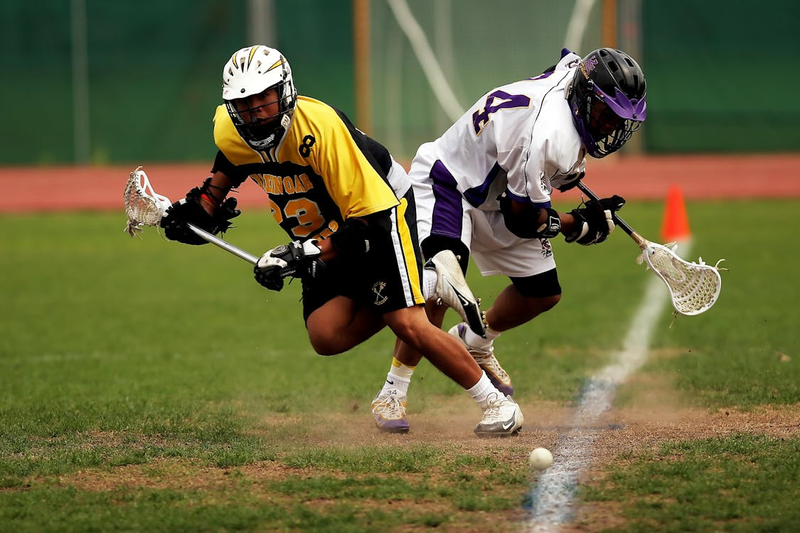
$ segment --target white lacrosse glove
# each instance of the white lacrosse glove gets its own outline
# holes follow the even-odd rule
[[[303,242],[299,241],[292,242],[287,245],[280,245],[266,252],[259,260],[254,268],[255,279],[263,286],[271,290],[280,291],[284,285],[284,278],[288,277],[301,278],[315,278],[325,264],[319,259],[321,251],[317,240],[308,240]]]

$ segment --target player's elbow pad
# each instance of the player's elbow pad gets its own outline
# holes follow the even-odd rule
[[[346,258],[359,258],[364,256],[369,252],[370,246],[370,228],[367,223],[358,219],[348,219],[342,225],[330,238],[331,243],[338,253]]]
[[[547,213],[547,217],[543,223],[539,222],[540,208],[535,208],[525,209],[515,213],[512,207],[512,200],[505,193],[499,197],[500,209],[503,216],[505,225],[509,231],[518,237],[527,239],[540,238],[552,238],[558,235],[561,229],[561,222],[557,211],[551,208],[544,208]]]

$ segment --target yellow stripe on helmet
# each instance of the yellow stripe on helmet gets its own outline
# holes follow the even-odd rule
[[[258,47],[253,46],[250,50],[249,56],[247,61],[248,65],[249,67],[249,65],[257,51],[257,49]]]

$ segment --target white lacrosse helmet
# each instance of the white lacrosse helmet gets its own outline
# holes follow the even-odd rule
[[[257,150],[263,150],[278,145],[288,130],[296,106],[297,94],[293,83],[290,65],[283,55],[278,50],[262,45],[254,45],[239,50],[233,54],[223,69],[223,89],[222,96],[229,114],[238,132],[248,145]],[[253,119],[249,122],[244,119],[234,102],[260,93],[272,87],[278,91],[279,112],[266,122],[256,122],[252,112],[244,113]],[[246,111],[253,111],[248,107],[239,106]]]

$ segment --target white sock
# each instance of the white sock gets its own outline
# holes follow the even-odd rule
[[[435,295],[435,291],[437,280],[437,275],[435,270],[428,268],[424,268],[423,271],[422,287],[423,295],[426,301],[432,299]]]
[[[385,392],[389,390],[394,389],[399,392],[401,397],[405,397],[407,394],[412,375],[416,367],[406,365],[393,358],[391,367],[381,392]]]
[[[467,390],[482,410],[485,410],[488,406],[490,397],[496,396],[497,397],[503,397],[502,393],[494,386],[484,372],[482,372],[482,376],[477,383],[471,388]]]
[[[398,392],[397,396],[401,398],[406,397],[407,395],[410,380],[400,378],[394,375],[390,372],[387,377],[381,392],[382,393],[392,390],[394,390]]]
[[[501,333],[493,330],[487,327],[485,338],[474,333],[471,329],[467,327],[464,336],[464,340],[469,346],[473,346],[477,348],[487,348],[491,347],[493,342]]]

